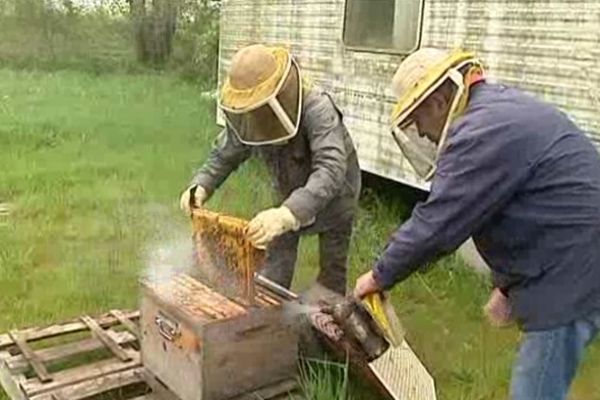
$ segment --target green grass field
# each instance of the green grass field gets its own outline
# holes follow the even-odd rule
[[[216,133],[214,101],[202,97],[195,87],[166,76],[89,75],[75,72],[45,73],[0,70],[0,203],[9,204],[10,214],[4,217],[0,211],[0,331],[60,321],[86,313],[100,313],[113,308],[135,308],[138,300],[137,278],[144,270],[152,249],[174,243],[189,234],[188,220],[177,209],[178,195],[205,156]],[[485,280],[468,270],[456,256],[450,256],[437,263],[437,267],[415,276],[393,290],[394,302],[408,332],[409,342],[436,379],[440,400],[506,399],[512,359],[520,337],[516,330],[496,330],[487,325],[480,314],[489,289]],[[370,267],[392,230],[410,213],[411,196],[391,183],[364,190],[351,257],[351,281]],[[246,217],[270,205],[269,183],[260,164],[249,162],[232,177],[207,207]],[[589,350],[573,390],[572,400],[600,400],[600,341]],[[295,288],[306,288],[316,274],[316,241],[311,238],[304,240]],[[353,399],[372,398],[357,392]]]

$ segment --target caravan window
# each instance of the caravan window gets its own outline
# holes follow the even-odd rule
[[[386,51],[398,53],[409,53],[416,49],[420,38],[422,7],[422,0],[347,0],[346,5],[344,36],[344,42],[348,47],[360,49]]]

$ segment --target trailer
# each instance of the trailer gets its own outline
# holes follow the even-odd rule
[[[221,81],[229,66],[232,55],[243,46],[255,43],[287,46],[297,58],[304,72],[314,81],[332,94],[344,113],[344,118],[357,148],[361,168],[365,171],[421,189],[428,189],[428,184],[418,177],[395,144],[389,132],[389,117],[394,100],[390,88],[390,83],[395,70],[404,57],[421,47],[462,48],[475,51],[484,61],[490,79],[518,87],[554,104],[569,114],[600,148],[600,3],[596,0],[270,0],[223,0],[221,4],[219,69]]]

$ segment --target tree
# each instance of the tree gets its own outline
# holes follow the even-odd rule
[[[130,7],[130,15],[134,22],[136,48],[139,61],[149,65],[158,66],[163,65],[169,58],[173,50],[173,39],[176,32],[179,0],[128,0]]]

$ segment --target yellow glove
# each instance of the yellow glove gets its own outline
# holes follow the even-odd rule
[[[192,208],[201,208],[207,196],[206,190],[202,186],[196,185],[192,185],[185,190],[181,195],[180,200],[180,208],[188,214],[190,214]]]
[[[292,230],[298,230],[301,224],[287,207],[281,206],[282,207],[268,209],[257,214],[250,222],[247,229],[247,238],[256,248],[265,249],[267,244],[271,242],[274,238]]]

